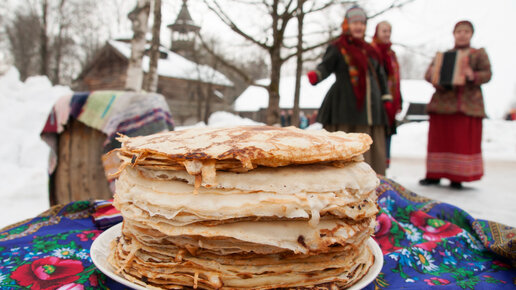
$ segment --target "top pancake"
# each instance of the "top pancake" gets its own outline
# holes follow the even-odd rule
[[[125,136],[118,138],[123,143],[120,152],[123,156],[132,158],[132,163],[136,165],[146,160],[152,163],[162,165],[169,163],[178,163],[197,161],[205,162],[212,160],[216,163],[238,161],[244,169],[252,169],[258,166],[278,167],[293,164],[306,164],[329,161],[347,161],[359,156],[368,150],[372,142],[371,138],[366,134],[357,133],[329,132],[322,130],[307,131],[292,127],[285,128],[266,126],[240,126],[236,127],[216,128],[208,127],[166,132],[151,135],[130,138]]]

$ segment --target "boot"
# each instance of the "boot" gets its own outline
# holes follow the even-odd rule
[[[424,178],[426,179],[421,179],[419,182],[419,184],[425,186],[434,185],[438,185],[440,183],[440,179]]]
[[[451,188],[459,190],[463,188],[462,184],[460,183],[462,182],[456,182],[452,181],[450,184],[450,186]]]

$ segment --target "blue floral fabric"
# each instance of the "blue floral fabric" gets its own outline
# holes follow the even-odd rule
[[[377,189],[380,212],[377,216],[377,225],[374,237],[384,253],[384,265],[378,277],[367,289],[398,289],[402,288],[423,289],[433,288],[436,286],[457,289],[514,289],[516,284],[516,271],[513,266],[516,258],[516,229],[497,223],[475,219],[461,209],[451,205],[424,198],[387,179],[382,179],[381,184]]]
[[[377,217],[378,223],[374,237],[383,251],[385,263],[379,276],[366,289],[434,288],[491,289],[514,289],[516,284],[516,270],[514,266],[516,258],[516,229],[488,221],[476,220],[459,208],[427,199],[413,193],[392,181],[382,178],[378,191],[380,211]],[[33,219],[16,224],[0,230],[0,289],[76,289],[126,289],[124,286],[110,279],[98,270],[92,263],[89,251],[91,244],[102,231],[96,224],[102,207],[105,212],[106,200],[101,207],[87,200],[54,207]],[[108,211],[102,214],[114,214]],[[113,219],[113,224],[120,220]]]
[[[54,289],[65,290],[102,289],[127,289],[108,278],[95,267],[90,256],[90,248],[93,241],[102,231],[96,227],[91,217],[94,207],[90,201],[80,201],[64,205],[55,206],[32,220],[13,225],[0,231],[0,289],[25,289],[48,290]]]

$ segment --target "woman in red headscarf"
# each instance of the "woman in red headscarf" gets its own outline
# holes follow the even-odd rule
[[[392,28],[389,22],[383,21],[377,24],[371,45],[377,50],[380,57],[380,61],[386,71],[388,88],[391,95],[394,101],[385,103],[385,109],[388,116],[389,125],[389,129],[387,133],[386,145],[387,167],[389,166],[390,160],[390,147],[392,135],[396,133],[396,122],[395,117],[397,113],[401,112],[402,100],[400,85],[400,73],[399,66],[395,52],[391,48],[391,34]]]
[[[482,92],[480,86],[490,80],[492,75],[489,58],[483,48],[477,49],[471,47],[470,43],[474,30],[472,23],[468,21],[460,21],[455,26],[453,32],[456,46],[448,52],[456,52],[467,57],[462,57],[461,68],[457,71],[463,74],[464,84],[443,87],[440,83],[436,83],[434,77],[437,72],[442,73],[435,64],[439,62],[435,59],[429,67],[425,76],[426,80],[433,83],[436,89],[427,108],[430,117],[428,139],[428,148],[426,166],[426,177],[420,181],[420,185],[434,185],[439,184],[442,177],[451,180],[450,186],[455,189],[462,189],[462,182],[479,180],[483,175],[483,164],[481,148],[482,132],[482,119],[486,117]]]
[[[336,81],[328,92],[319,110],[317,121],[323,124],[324,128],[329,131],[361,132],[369,134],[374,139],[370,150],[364,153],[364,158],[378,174],[385,175],[386,165],[386,147],[385,142],[388,119],[384,106],[384,102],[391,102],[392,98],[389,93],[384,69],[381,67],[379,55],[373,47],[364,41],[367,17],[363,9],[357,6],[353,6],[346,13],[342,26],[343,32],[338,39],[329,45],[321,63],[317,66],[316,70],[308,72],[308,78],[311,84],[315,85],[333,73],[336,77]]]

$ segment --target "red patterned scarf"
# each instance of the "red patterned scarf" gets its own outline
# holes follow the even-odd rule
[[[357,101],[357,109],[361,110],[362,109],[366,93],[366,78],[368,67],[368,56],[379,60],[379,57],[374,48],[362,39],[352,37],[347,28],[344,32],[334,43],[339,49],[345,58],[345,59],[348,64],[351,82]],[[343,28],[347,27],[347,25],[343,25]]]
[[[401,110],[401,100],[400,83],[400,79],[399,64],[397,60],[396,55],[391,48],[392,43],[381,43],[377,36],[376,32],[373,38],[372,45],[377,51],[380,57],[380,61],[385,68],[387,74],[388,80],[389,91],[393,97],[393,104],[396,110]]]

